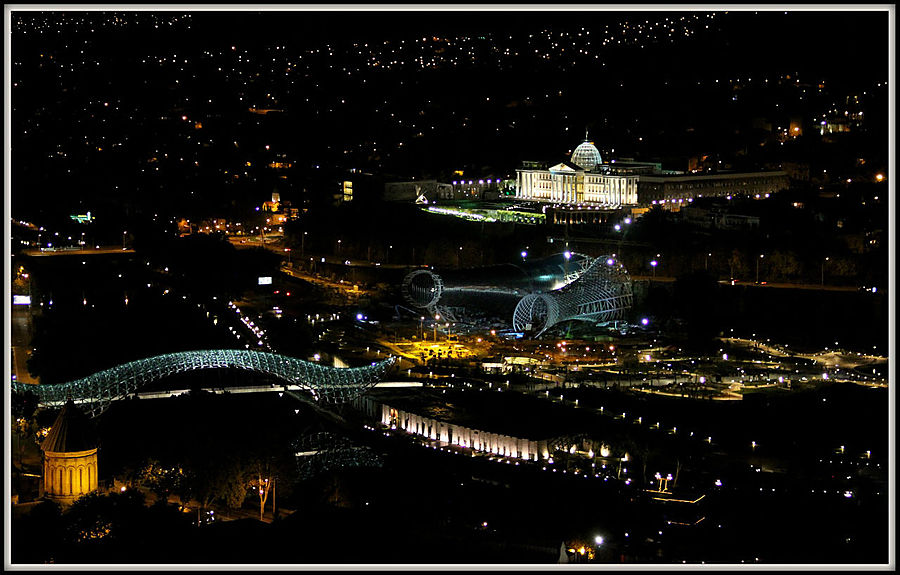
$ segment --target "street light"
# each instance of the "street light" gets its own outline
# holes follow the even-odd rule
[[[659,492],[666,492],[668,487],[668,482],[672,480],[672,475],[668,474],[664,478],[658,471],[655,475],[655,477],[659,482]],[[665,486],[662,485],[665,481]]]
[[[440,315],[436,313],[435,317],[435,321],[433,325],[434,331],[433,341],[436,343],[437,341],[436,333],[437,323],[440,319]]]
[[[759,261],[764,258],[764,254],[760,254],[759,259],[756,260],[756,284],[759,284]]]
[[[825,262],[829,261],[830,257],[824,257],[826,258],[822,261],[821,268],[821,284],[823,288],[824,286],[824,268]]]
[[[705,270],[708,270],[708,262],[709,256],[710,258],[712,254],[711,253],[707,253],[705,260]]]
[[[658,264],[659,263],[655,260],[652,260],[650,263],[651,266],[653,271],[653,276],[655,279],[655,273],[656,267]]]

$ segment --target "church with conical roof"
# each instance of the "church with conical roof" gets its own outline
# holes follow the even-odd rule
[[[96,431],[90,419],[69,399],[60,412],[40,447],[43,454],[43,486],[44,496],[65,505],[73,502],[79,497],[96,490],[98,486],[98,445]]]
[[[638,176],[634,175],[614,173],[608,165],[603,163],[600,152],[586,132],[584,141],[574,151],[569,161],[564,161],[546,168],[529,163],[517,171],[517,188],[516,197],[520,199],[561,204],[593,206],[612,208],[635,205],[638,201]]]

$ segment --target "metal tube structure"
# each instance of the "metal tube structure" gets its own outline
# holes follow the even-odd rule
[[[527,295],[520,300],[513,314],[513,329],[539,337],[556,324],[564,321],[575,320],[599,323],[623,318],[625,311],[631,308],[633,300],[631,279],[623,265],[610,256],[602,256],[595,259],[578,279],[556,290],[546,293],[536,293]]]
[[[426,310],[433,318],[437,313],[449,321],[458,321],[451,308],[471,308],[488,307],[513,309],[516,303],[523,295],[557,289],[577,279],[590,265],[592,258],[583,254],[566,252],[539,259],[527,260],[521,263],[510,263],[491,266],[437,272],[420,268],[406,275],[401,286],[404,299],[413,307]]]

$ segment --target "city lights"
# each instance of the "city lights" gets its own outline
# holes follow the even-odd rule
[[[884,566],[892,525],[877,521],[890,501],[892,394],[890,170],[890,6],[811,11],[762,6],[751,10],[602,8],[563,13],[550,8],[473,12],[451,6],[419,11],[401,24],[390,10],[319,11],[302,5],[276,10],[10,10],[11,99],[10,338],[12,558],[83,565],[121,547],[127,564],[204,561],[385,564],[403,560],[462,564],[723,564]],[[60,457],[80,457],[75,439],[97,436],[94,465],[55,466]],[[255,531],[312,528],[315,536],[253,545]],[[178,535],[177,544],[145,545],[131,526],[149,519],[156,533]],[[48,423],[79,411],[84,429]],[[79,518],[91,520],[75,529],[57,529]]]

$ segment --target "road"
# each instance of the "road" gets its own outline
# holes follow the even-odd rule
[[[75,256],[98,255],[121,254],[133,254],[136,252],[132,249],[126,249],[116,246],[100,246],[100,247],[80,249],[49,249],[45,248],[41,249],[31,249],[23,250],[23,254],[30,256],[40,257],[49,256]]]
[[[779,289],[796,289],[826,291],[849,292],[854,292],[859,291],[859,288],[854,286],[839,286],[815,284],[773,283],[764,283],[756,284],[752,282],[740,281],[721,280],[717,283],[722,286],[770,288]],[[646,281],[666,283],[674,282],[678,278],[667,276],[630,275],[632,281]]]
[[[11,332],[12,362],[11,369],[18,382],[23,383],[38,384],[38,380],[32,377],[28,371],[26,362],[31,352],[31,343],[33,335],[31,312],[30,306],[20,305],[14,305],[12,311],[12,328]]]
[[[337,282],[324,279],[317,276],[305,273],[299,270],[283,266],[281,271],[292,277],[306,281],[323,287],[340,290],[350,295],[359,295],[367,293],[365,289],[360,289],[358,285],[348,282]]]

